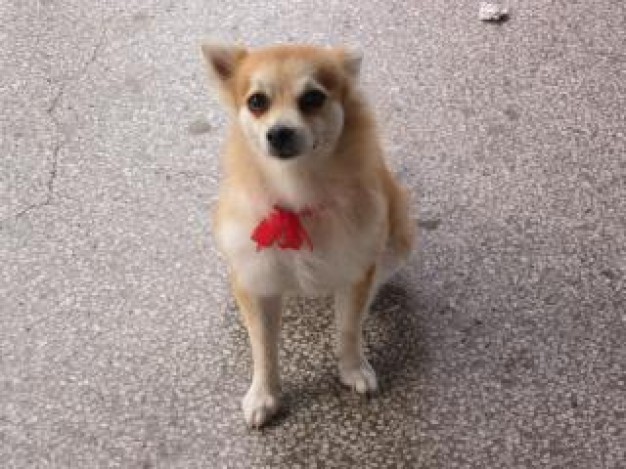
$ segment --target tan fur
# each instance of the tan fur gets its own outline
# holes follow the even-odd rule
[[[203,46],[203,52],[223,101],[231,113],[231,125],[224,153],[224,178],[214,221],[214,227],[219,244],[228,261],[235,280],[233,287],[238,303],[244,314],[251,339],[255,369],[253,383],[243,403],[247,423],[256,426],[264,424],[277,409],[279,396],[278,365],[273,341],[277,340],[278,317],[282,296],[290,292],[310,294],[335,292],[337,306],[340,374],[343,382],[361,392],[376,390],[376,376],[364,357],[360,343],[362,319],[377,288],[387,275],[407,258],[413,246],[413,223],[408,214],[408,198],[385,164],[374,120],[357,86],[359,56],[347,50],[297,46],[284,46],[252,51],[239,48]],[[296,211],[313,207],[317,215],[302,220],[315,246],[313,251],[282,251],[275,247],[258,252],[249,236],[255,227],[271,210],[274,204]],[[264,145],[265,131],[277,122],[289,122],[303,133],[303,153],[292,160],[282,161],[268,155]],[[310,86],[319,87],[328,95],[323,108],[311,115],[298,111],[298,93]],[[271,97],[271,106],[263,115],[254,115],[245,107],[250,94],[260,90]]]
[[[362,337],[362,323],[376,290],[375,284],[376,280],[376,266],[372,265],[359,282],[346,288],[338,290],[335,295],[337,330],[338,339],[337,348],[337,354],[340,359],[339,363],[340,377],[343,383],[349,386],[353,386],[358,392],[363,393],[376,390],[377,386],[375,374],[369,365],[363,354]]]

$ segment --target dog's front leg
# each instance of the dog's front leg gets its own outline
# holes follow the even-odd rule
[[[367,272],[362,280],[356,284],[340,290],[335,293],[335,300],[337,331],[337,348],[339,372],[341,382],[362,394],[377,391],[377,381],[375,373],[365,356],[362,344],[362,324],[375,293],[376,285],[376,267],[372,266]]]
[[[263,297],[248,292],[234,281],[233,290],[247,328],[252,351],[253,365],[253,376],[251,385],[243,400],[242,405],[246,422],[250,427],[259,427],[266,423],[277,411],[279,407],[280,391],[280,382],[278,358],[278,347],[282,307],[282,298],[278,296],[271,296]]]

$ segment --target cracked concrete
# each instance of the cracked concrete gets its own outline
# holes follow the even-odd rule
[[[67,87],[71,87],[72,83],[87,73],[89,66],[97,60],[98,53],[105,43],[106,37],[106,27],[103,25],[101,34],[90,55],[76,74],[76,76],[68,78],[61,82],[49,105],[45,111],[56,128],[63,137],[60,141],[55,143],[51,151],[50,166],[48,177],[45,186],[46,190],[44,200],[31,203],[24,208],[20,210],[14,215],[0,220],[0,224],[12,218],[17,219],[35,210],[49,205],[53,202],[54,192],[54,186],[57,175],[58,161],[59,154],[68,137],[64,131],[62,122],[59,121],[55,113]],[[105,26],[106,21],[102,22]]]
[[[476,17],[477,1],[462,0],[452,10],[444,1],[286,2],[87,2],[0,2],[0,100],[0,396],[0,458],[5,468],[59,467],[215,467],[622,468],[624,459],[626,395],[626,217],[624,21],[624,3],[608,0],[511,3],[511,20],[501,25],[482,24]],[[367,323],[367,344],[383,390],[373,399],[361,400],[338,385],[332,353],[332,316],[328,300],[292,300],[285,317],[282,356],[286,408],[278,422],[259,433],[245,429],[238,402],[248,386],[250,359],[246,337],[227,287],[226,273],[210,236],[210,210],[221,174],[217,155],[225,132],[225,115],[209,92],[198,48],[201,37],[259,45],[283,41],[354,44],[365,50],[363,82],[379,117],[390,159],[420,203],[415,208],[422,234],[420,255],[380,296]]]

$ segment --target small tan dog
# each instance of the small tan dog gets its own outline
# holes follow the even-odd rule
[[[258,427],[266,423],[279,408],[280,390],[278,343],[283,297],[291,292],[312,295],[334,293],[336,302],[338,367],[341,382],[362,394],[377,390],[376,375],[364,355],[362,343],[362,323],[371,301],[381,283],[406,260],[412,248],[414,222],[409,218],[407,197],[386,166],[373,119],[357,86],[361,56],[345,50],[304,46],[282,46],[252,51],[237,47],[204,45],[202,49],[211,75],[232,118],[224,156],[226,177],[221,188],[214,227],[218,243],[230,266],[233,291],[248,328],[254,367],[252,383],[243,400],[243,412],[248,425]]]

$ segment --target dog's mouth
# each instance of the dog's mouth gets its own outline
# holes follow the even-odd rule
[[[284,147],[279,149],[270,146],[269,150],[269,154],[273,157],[285,160],[297,158],[301,153],[299,149],[294,147],[294,148],[289,147],[287,148]]]
[[[270,156],[280,159],[287,160],[294,159],[304,154],[305,150],[303,149],[303,145],[295,145],[292,147],[286,147],[278,149],[273,147],[270,144],[269,148],[269,152]],[[320,142],[316,139],[309,150],[315,152],[320,146]]]

